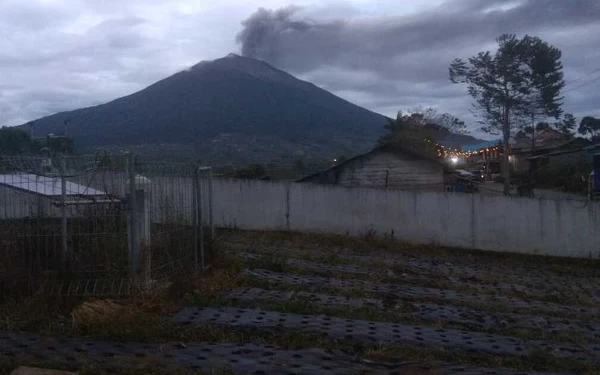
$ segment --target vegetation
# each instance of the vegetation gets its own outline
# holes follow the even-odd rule
[[[579,134],[590,136],[593,142],[600,142],[600,119],[589,116],[585,116],[581,121],[578,130]]]
[[[49,136],[44,140],[32,139],[27,132],[17,128],[11,127],[2,127],[0,130],[0,155],[31,155],[50,154],[54,155],[65,154],[69,155],[75,153],[75,149],[72,139],[65,137],[53,137]]]
[[[543,352],[531,357],[495,356],[455,349],[445,349],[393,344],[353,343],[301,332],[266,331],[209,325],[189,326],[174,324],[164,318],[185,305],[250,307],[268,310],[304,314],[324,314],[344,318],[470,329],[450,322],[425,320],[411,314],[410,305],[393,299],[395,308],[382,310],[366,307],[352,307],[320,306],[302,298],[285,301],[264,301],[232,302],[223,298],[223,293],[242,286],[294,290],[300,286],[289,287],[240,278],[240,271],[247,267],[264,267],[287,271],[280,254],[292,255],[292,250],[314,249],[313,253],[324,254],[333,262],[338,252],[352,251],[358,254],[366,249],[377,259],[377,254],[432,258],[455,264],[494,265],[499,269],[521,268],[529,265],[549,273],[552,264],[562,272],[579,274],[597,270],[597,264],[586,261],[470,251],[460,251],[433,246],[413,246],[388,239],[281,232],[253,232],[221,231],[214,250],[222,254],[227,250],[238,250],[237,246],[265,251],[266,257],[259,261],[221,258],[212,264],[211,270],[203,275],[179,278],[168,285],[163,285],[152,295],[121,300],[37,296],[0,304],[0,328],[41,332],[50,335],[81,337],[91,340],[131,341],[153,343],[175,342],[182,346],[192,342],[231,342],[273,345],[290,349],[319,347],[324,349],[341,350],[352,355],[378,361],[411,361],[427,365],[438,360],[472,366],[506,367],[523,370],[572,371],[588,374],[599,374],[593,364],[575,360],[558,359]],[[146,358],[138,358],[135,363],[111,361],[114,368],[110,373],[123,374],[201,374],[185,368],[180,368]],[[551,334],[542,330],[488,330],[489,333],[507,334],[524,339],[559,339],[570,342],[570,337]],[[7,373],[20,364],[62,368],[61,363],[35,361],[18,356],[0,362],[0,374]],[[77,368],[78,361],[67,368],[85,374],[107,374],[100,364],[83,362],[83,368]],[[329,293],[343,295],[362,295],[360,290],[330,288]],[[377,269],[388,266],[379,264],[372,266]],[[545,276],[551,279],[553,272]]]
[[[303,176],[305,175],[306,169],[304,163],[301,159],[299,159],[294,162],[294,170],[298,175]]]
[[[386,146],[414,152],[434,158],[438,156],[436,142],[431,130],[424,127],[421,123],[423,119],[422,114],[417,114],[405,115],[399,111],[396,120],[390,120],[386,128],[390,132],[386,135],[381,137],[377,143],[381,146]]]
[[[548,165],[540,167],[532,174],[537,186],[545,188],[555,189],[559,189],[562,191],[577,194],[586,195],[588,192],[588,182],[591,166],[585,163],[572,164],[568,164],[552,166]]]
[[[557,119],[562,115],[560,91],[565,85],[563,80],[562,65],[560,61],[561,53],[558,49],[549,46],[540,39],[535,37],[525,36],[521,42],[523,46],[526,57],[524,60],[526,66],[529,71],[530,90],[529,97],[523,107],[517,110],[523,119],[523,123],[530,129],[532,145],[532,149],[535,148],[535,143],[536,127],[534,127],[537,118],[542,117],[553,117]]]
[[[266,171],[264,166],[260,164],[251,164],[246,167],[236,170],[235,176],[236,178],[251,179],[258,179],[262,178],[266,176]]]
[[[409,111],[410,113],[423,115],[421,117],[421,125],[426,128],[443,133],[452,133],[465,135],[469,133],[466,126],[465,122],[461,120],[449,113],[440,113],[431,107],[425,108],[418,106]]]
[[[0,130],[0,154],[5,155],[20,155],[33,154],[41,149],[41,145],[37,142],[32,140],[27,132],[11,127],[2,127]]]
[[[560,50],[536,37],[525,36],[522,40],[511,34],[504,34],[497,39],[498,48],[494,54],[488,51],[481,52],[465,61],[461,59],[454,60],[450,65],[449,74],[451,82],[466,84],[472,97],[484,131],[494,134],[502,133],[504,145],[508,145],[514,130],[527,124],[533,126],[536,116],[558,117],[561,113],[561,100],[560,93],[564,85]],[[504,152],[504,193],[508,195],[510,191],[509,183],[510,179],[508,153]]]
[[[387,146],[410,151],[415,153],[433,158],[440,158],[440,148],[438,145],[438,138],[449,133],[465,133],[466,126],[464,122],[448,113],[439,114],[431,108],[423,110],[417,107],[416,111],[410,114],[405,114],[399,111],[395,120],[390,120],[386,127],[388,134],[381,137],[377,143],[381,146]]]
[[[545,121],[539,122],[534,127],[528,126],[524,127],[517,132],[516,136],[526,136],[531,137],[533,134],[532,141],[532,146],[534,146],[533,141],[535,140],[535,136],[534,132],[537,132],[549,129],[555,130],[559,132],[568,138],[573,138],[575,135],[574,131],[577,125],[577,120],[573,114],[566,113],[557,121],[553,122],[549,122]]]
[[[575,116],[569,113],[563,115],[562,119],[558,121],[553,123],[554,128],[563,134],[571,138],[574,136],[574,131],[577,125]]]

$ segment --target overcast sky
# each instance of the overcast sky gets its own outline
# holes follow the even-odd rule
[[[418,105],[431,106],[464,118],[477,129],[469,112],[470,102],[465,87],[450,84],[447,75],[448,63],[456,57],[468,57],[481,50],[494,48],[494,39],[502,33],[530,34],[542,37],[562,50],[566,82],[564,109],[577,115],[600,115],[600,0],[297,0],[169,0],[0,0],[0,125],[15,125],[55,112],[98,104],[136,91],[158,80],[203,60],[211,60],[233,52],[260,58],[366,108],[390,116]]]

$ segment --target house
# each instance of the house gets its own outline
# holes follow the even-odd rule
[[[533,170],[546,166],[551,168],[555,167],[572,166],[587,166],[591,170],[593,166],[594,155],[600,153],[600,144],[586,145],[582,147],[571,147],[579,144],[592,143],[584,138],[583,142],[573,142],[568,144],[561,148],[560,147],[553,151],[544,154],[531,157],[527,159],[531,164]]]
[[[381,146],[365,154],[356,156],[328,169],[303,178],[299,182],[304,182],[352,187],[391,188],[395,189],[427,191],[444,191],[446,174],[446,165],[437,159],[425,156],[409,150]]]
[[[512,171],[516,173],[523,173],[529,171],[531,166],[529,159],[532,157],[560,151],[575,150],[585,146],[589,146],[591,142],[583,138],[577,138],[573,139],[551,128],[537,130],[535,136],[535,147],[532,147],[532,139],[528,136],[522,135],[515,138],[511,143],[511,152],[509,156],[509,161]]]
[[[493,141],[487,141],[474,144],[470,144],[461,146],[461,149],[464,155],[466,165],[468,165],[470,170],[478,170],[483,175],[486,180],[492,180],[494,175],[497,175],[501,173],[501,168],[503,152],[504,149],[500,141],[495,140]]]

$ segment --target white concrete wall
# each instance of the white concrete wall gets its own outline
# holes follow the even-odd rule
[[[408,242],[487,250],[588,258],[600,258],[600,203],[565,200],[554,200],[514,197],[354,188],[323,185],[216,179],[214,183],[215,205],[214,217],[216,226],[264,230],[288,230],[361,235],[373,230],[380,235],[387,234]]]

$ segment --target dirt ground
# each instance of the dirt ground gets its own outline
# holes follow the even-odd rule
[[[514,374],[567,373],[600,374],[600,263],[593,261],[472,251],[431,246],[415,246],[384,239],[274,232],[221,231],[211,249],[216,258],[208,271],[202,275],[177,279],[148,295],[125,299],[50,299],[40,296],[1,304],[0,374],[7,373],[19,365],[38,365],[90,374],[118,373],[129,374],[165,373],[346,374]]]

